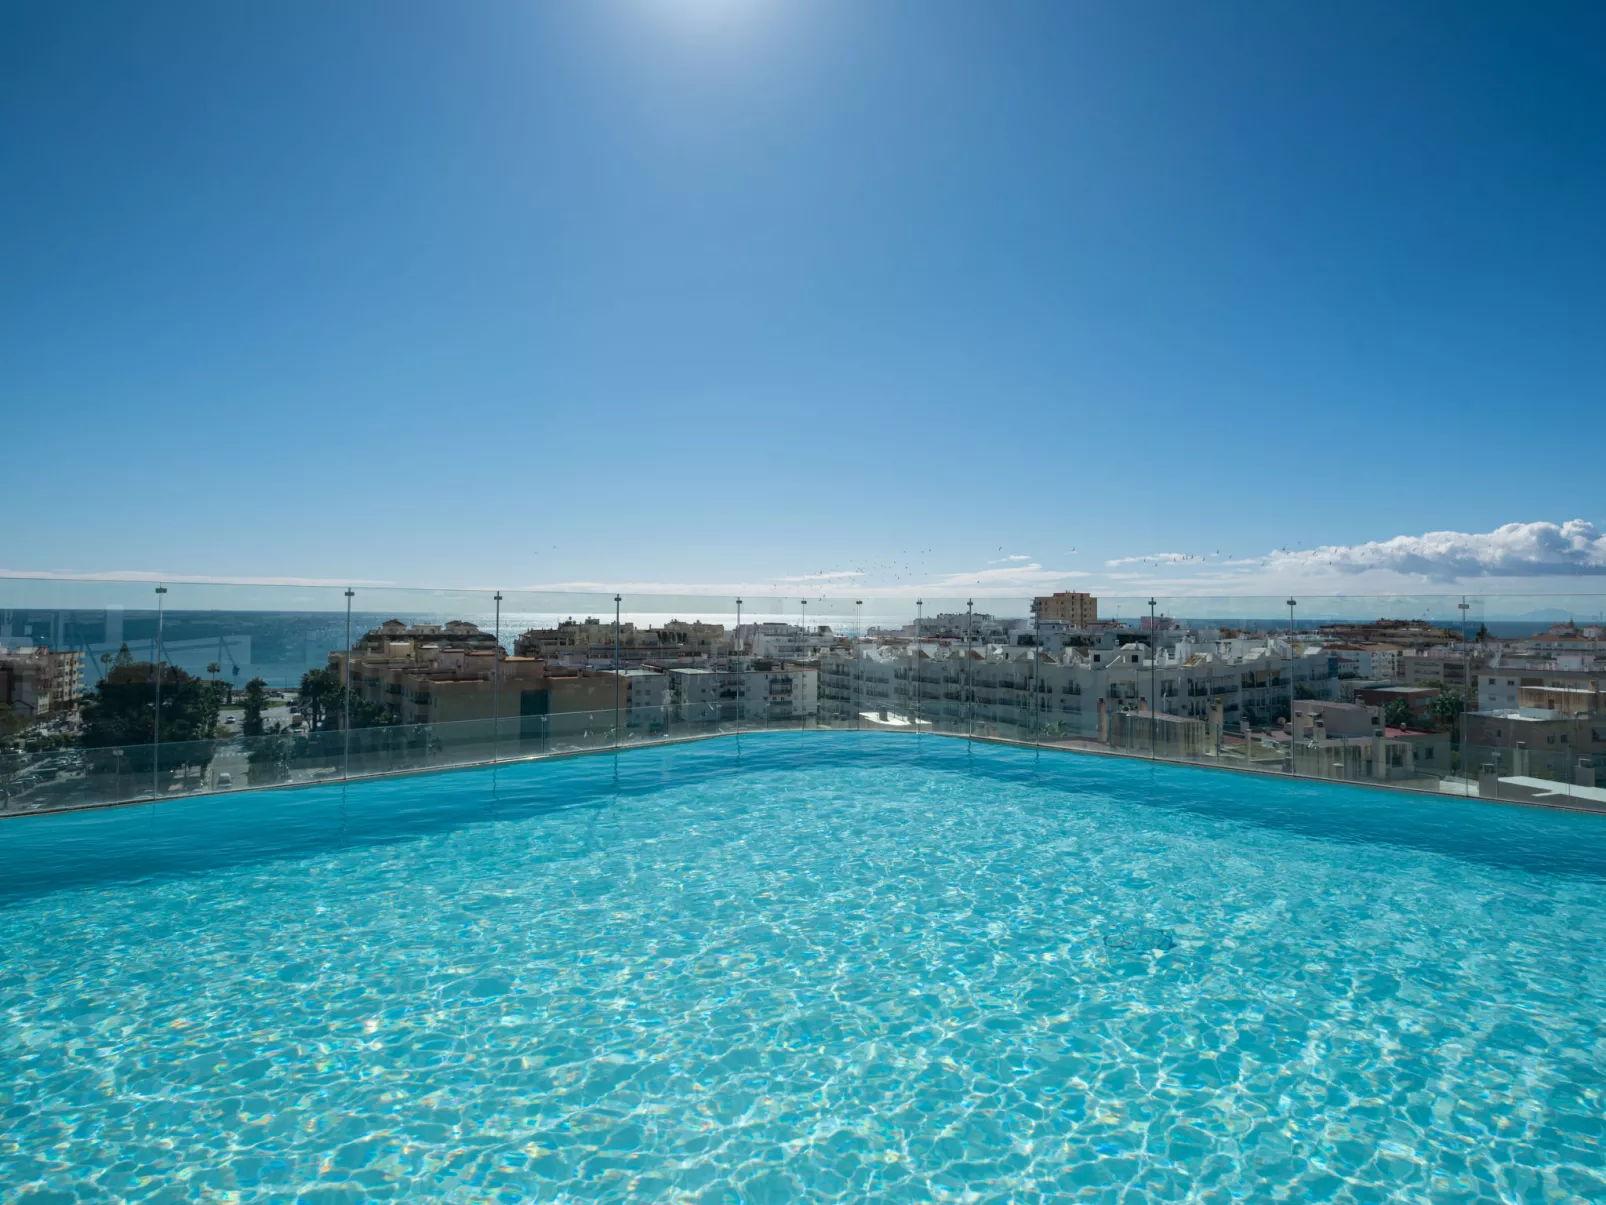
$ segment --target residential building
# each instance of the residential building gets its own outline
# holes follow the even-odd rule
[[[820,669],[814,664],[760,659],[733,658],[717,667],[671,667],[664,675],[668,683],[667,702],[671,719],[676,722],[782,723],[814,717],[818,711]]]
[[[0,704],[19,714],[35,720],[62,718],[76,712],[82,690],[82,654],[77,651],[54,651],[46,646],[26,644],[8,650],[0,648]]]
[[[1371,737],[1382,724],[1382,717],[1377,707],[1326,700],[1295,700],[1291,730],[1294,740],[1321,739],[1325,737]]]
[[[1090,594],[1079,592],[1057,592],[1051,595],[1035,597],[1032,604],[1032,615],[1039,620],[1063,623],[1078,628],[1089,628],[1098,622],[1098,599]]]
[[[1363,688],[1355,691],[1355,701],[1360,704],[1386,709],[1389,703],[1403,699],[1409,706],[1413,724],[1425,726],[1430,718],[1430,706],[1443,693],[1438,689],[1430,687],[1389,685]]]
[[[1567,712],[1561,708],[1521,707],[1514,709],[1484,710],[1466,715],[1466,761],[1469,766],[1486,766],[1497,778],[1504,775],[1566,782],[1588,787],[1599,786],[1606,777],[1606,714],[1598,710]],[[1545,695],[1541,687],[1531,698],[1539,702]]]
[[[734,648],[738,655],[775,660],[804,661],[818,658],[825,650],[836,647],[836,638],[829,626],[809,628],[783,622],[757,622],[740,625],[734,633]]]
[[[907,639],[968,641],[972,644],[1002,643],[1007,644],[1018,643],[1018,636],[1032,632],[1032,621],[1024,619],[1002,619],[986,613],[958,612],[943,612],[924,617],[919,623],[911,622],[891,631],[872,628],[871,640],[900,636]]]
[[[884,711],[931,721],[939,730],[1058,735],[1091,740],[1108,739],[1108,716],[1116,712],[1147,711],[1155,693],[1155,712],[1204,720],[1218,703],[1226,727],[1265,726],[1288,709],[1291,692],[1336,699],[1338,682],[1335,663],[1316,647],[1303,648],[1290,659],[1288,642],[1275,638],[1242,637],[1205,643],[1183,639],[1154,653],[1136,640],[1111,649],[1066,649],[1057,653],[1026,646],[997,645],[968,648],[941,642],[871,644],[829,652],[820,661],[821,715],[837,721]]]
[[[1324,735],[1318,722],[1315,735],[1296,736],[1289,745],[1293,770],[1298,775],[1354,781],[1372,780],[1389,781],[1436,780],[1450,774],[1452,767],[1451,741],[1448,733],[1391,727],[1374,729],[1370,735]]]
[[[1554,656],[1570,654],[1583,656],[1592,660],[1606,654],[1606,627],[1599,625],[1579,626],[1570,620],[1552,626],[1548,631],[1528,637],[1506,642],[1509,648]]]
[[[1524,706],[1523,692],[1535,688],[1556,691],[1582,691],[1598,695],[1606,691],[1606,668],[1564,668],[1554,659],[1518,659],[1503,653],[1488,664],[1476,668],[1479,711],[1512,711]]]
[[[1475,682],[1475,670],[1478,663],[1470,649],[1447,646],[1401,653],[1395,663],[1393,680],[1400,685],[1412,686],[1437,683],[1448,689],[1456,689],[1466,693],[1470,682]]]
[[[479,628],[473,623],[455,620],[440,624],[429,623],[410,625],[394,618],[367,632],[353,644],[353,651],[359,656],[376,656],[388,659],[422,657],[426,660],[431,654],[410,650],[453,649],[492,651],[497,647],[495,635]]]
[[[661,665],[695,663],[726,651],[729,646],[723,625],[672,620],[661,627],[638,628],[634,623],[620,623],[617,632],[617,654],[622,664],[640,665],[645,662]],[[589,616],[583,622],[569,618],[551,628],[529,629],[516,638],[513,651],[518,655],[540,657],[548,661],[597,666],[612,665],[616,651],[616,635],[614,623]]]
[[[385,710],[392,723],[407,725],[451,723],[544,714],[550,709],[547,663],[534,658],[498,657],[494,650],[446,648],[400,640],[385,643],[383,651],[352,657],[349,682],[354,695]],[[329,668],[345,681],[345,658],[339,650],[329,654]]]

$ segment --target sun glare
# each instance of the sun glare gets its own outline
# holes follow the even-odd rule
[[[749,24],[766,9],[773,7],[772,0],[646,0],[649,6],[669,19],[681,25],[713,29],[728,29]]]

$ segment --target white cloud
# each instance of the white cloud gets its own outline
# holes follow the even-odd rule
[[[1040,587],[1052,585],[1069,579],[1088,577],[1087,573],[1055,569],[1046,569],[1038,562],[1030,562],[1023,565],[1018,563],[998,568],[991,568],[940,576],[929,584],[928,589],[965,588],[973,586],[1008,587]]]
[[[1510,523],[1486,533],[1440,531],[1354,545],[1325,546],[1306,552],[1279,551],[1270,555],[1265,563],[1272,570],[1311,569],[1350,575],[1380,570],[1447,583],[1464,578],[1516,577],[1523,578],[1606,574],[1606,537],[1590,522],[1577,519],[1560,524],[1546,522]]]
[[[820,582],[846,580],[864,576],[861,570],[839,570],[837,571],[823,571],[812,574],[780,577],[777,581],[784,582]]]
[[[140,570],[119,570],[100,572],[73,572],[69,571],[0,569],[0,579],[10,579],[73,582],[194,584],[205,585],[330,587],[337,588],[364,586],[372,588],[397,588],[397,584],[390,581],[363,579],[328,579],[285,576],[212,576]]]
[[[1283,590],[1355,595],[1415,592],[1430,582],[1442,589],[1459,581],[1476,580],[1480,594],[1500,580],[1519,583],[1504,592],[1571,592],[1579,577],[1606,578],[1606,534],[1589,521],[1577,519],[1562,523],[1511,523],[1485,533],[1439,531],[1350,545],[1329,545],[1307,551],[1280,549],[1258,557],[1236,557],[1231,550],[1204,553],[1160,552],[1109,559],[1098,573],[1048,567],[1024,554],[1006,554],[973,570],[930,574],[909,566],[889,581],[885,569],[840,569],[754,581],[553,581],[516,588],[528,592],[714,597],[909,598],[986,593],[990,597],[1014,597],[1072,587],[1121,595],[1280,595]],[[101,573],[31,572],[0,569],[0,579],[38,578],[45,582],[110,582],[330,588],[396,588],[396,583],[291,577],[212,577],[144,571]]]

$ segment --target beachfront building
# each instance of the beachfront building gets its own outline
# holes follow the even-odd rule
[[[620,623],[617,630],[617,655],[621,664],[642,665],[698,664],[728,650],[729,641],[723,625],[672,620],[660,627],[638,627],[633,623]],[[539,657],[550,662],[598,666],[612,665],[616,654],[616,630],[613,622],[589,616],[581,622],[569,618],[550,628],[530,628],[516,638],[514,645],[515,655]]]
[[[1337,664],[1315,645],[1294,650],[1280,637],[1240,637],[1201,643],[1184,637],[1155,652],[1135,640],[1110,648],[1068,648],[1058,653],[1020,645],[971,646],[944,641],[864,643],[854,649],[832,651],[821,658],[821,715],[837,721],[883,711],[918,717],[942,731],[985,731],[1014,736],[1029,734],[1108,740],[1110,714],[1148,710],[1152,693],[1157,714],[1209,721],[1212,705],[1219,706],[1225,727],[1263,726],[1288,713],[1290,694],[1337,698]]]
[[[471,622],[456,620],[440,624],[424,623],[409,625],[398,619],[392,619],[367,632],[352,644],[354,652],[358,657],[375,657],[388,660],[414,659],[429,660],[441,650],[455,649],[489,653],[497,647],[495,635],[483,630]]]

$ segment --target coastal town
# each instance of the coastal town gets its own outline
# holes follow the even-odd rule
[[[821,727],[955,735],[1030,742],[1521,800],[1545,800],[1559,790],[1583,805],[1606,807],[1606,628],[1565,621],[1525,636],[1497,638],[1484,629],[1404,619],[1329,623],[1301,630],[1269,621],[1217,626],[1151,613],[1132,622],[1102,618],[1092,595],[1064,591],[1035,598],[1025,616],[963,611],[923,615],[902,626],[855,631],[771,620],[733,624],[672,620],[653,627],[589,616],[524,630],[505,643],[468,620],[381,622],[287,688],[213,680],[136,660],[125,645],[88,690],[81,652],[15,641],[0,647],[0,794],[7,809],[70,806],[92,799],[215,790],[427,765],[477,762],[729,730]]]

